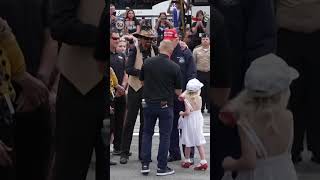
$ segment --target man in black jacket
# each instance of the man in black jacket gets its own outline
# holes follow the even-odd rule
[[[96,157],[96,180],[104,180],[108,178],[109,163],[105,154],[105,145],[103,142],[101,131],[107,105],[106,100],[107,91],[106,84],[107,80],[103,79],[103,75],[107,68],[105,67],[108,56],[102,53],[108,49],[101,47],[96,49],[103,52],[97,53],[94,59],[94,49],[97,43],[99,19],[102,25],[107,24],[109,20],[104,13],[101,19],[102,12],[106,12],[106,5],[104,0],[90,1],[92,0],[53,0],[53,14],[51,28],[52,37],[62,43],[59,55],[58,65],[61,72],[57,97],[57,114],[56,137],[56,157],[53,175],[53,179],[58,180],[68,180],[72,179],[85,180],[91,160],[91,156],[94,148]],[[104,40],[109,34],[103,34],[101,40]],[[103,43],[107,43],[106,39]]]
[[[232,68],[231,98],[237,95],[242,90],[244,75],[251,62],[255,59],[264,55],[275,51],[276,39],[276,31],[273,5],[273,1],[267,0],[256,1],[254,0],[245,0],[241,1],[235,0],[216,0],[216,9],[219,10],[224,17],[225,31],[230,43],[230,51],[232,62],[230,65]],[[225,156],[230,155],[235,158],[239,158],[241,154],[240,149],[240,139],[236,128],[229,128],[222,124],[217,117],[215,117],[212,125],[214,134],[213,139],[213,154],[215,154],[213,161],[213,180],[220,180],[223,175],[222,161]],[[217,115],[222,104],[212,110],[213,114]],[[213,65],[214,69],[220,71],[219,68]],[[222,42],[215,42],[216,46]],[[214,61],[218,59],[218,57],[214,57]],[[217,84],[213,80],[211,83]]]

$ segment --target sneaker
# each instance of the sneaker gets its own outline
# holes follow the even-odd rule
[[[149,165],[145,164],[143,166],[142,164],[141,173],[144,175],[148,175],[150,171]]]
[[[127,164],[128,160],[128,156],[121,156],[120,159],[120,164]]]
[[[175,173],[176,172],[172,169],[168,167],[164,168],[166,169],[162,169],[158,168],[157,171],[157,176],[162,176],[171,175]]]
[[[199,163],[194,169],[195,170],[199,170],[204,171],[208,168],[208,164],[207,163],[203,164]]]
[[[119,150],[113,150],[112,155],[120,155],[121,153],[121,151]]]

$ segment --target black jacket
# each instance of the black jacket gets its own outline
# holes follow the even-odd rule
[[[216,8],[221,12],[224,17],[227,33],[230,43],[233,72],[233,79],[232,96],[238,93],[243,88],[243,83],[244,75],[251,62],[257,58],[269,53],[275,52],[276,46],[276,26],[273,1],[271,0],[222,0],[216,0]]]

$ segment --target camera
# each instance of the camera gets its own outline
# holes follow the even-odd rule
[[[115,16],[116,16],[116,12],[113,12],[112,15]]]

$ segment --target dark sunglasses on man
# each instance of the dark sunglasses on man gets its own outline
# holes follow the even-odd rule
[[[119,40],[121,38],[119,37],[112,37],[111,36],[112,40]]]

